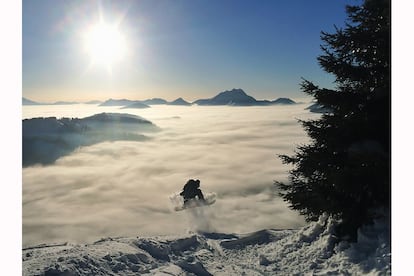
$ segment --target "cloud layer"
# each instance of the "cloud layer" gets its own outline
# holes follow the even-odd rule
[[[131,110],[134,114],[145,117],[163,130],[152,134],[152,139],[140,142],[127,141],[107,142],[81,148],[69,155],[58,159],[54,165],[23,168],[23,245],[32,245],[47,242],[91,242],[103,237],[163,235],[183,233],[189,231],[211,231],[232,233],[244,233],[267,228],[296,228],[304,224],[304,219],[294,212],[278,197],[273,184],[274,180],[286,180],[289,167],[281,163],[276,154],[292,153],[297,145],[306,142],[307,138],[297,119],[314,115],[303,109],[306,105],[255,107],[190,107],[156,106],[143,110]],[[215,192],[218,200],[213,206],[175,213],[168,196],[180,190],[189,178],[201,179],[201,187],[204,192]],[[72,110],[55,110],[54,116],[82,117],[98,113],[120,111],[113,107],[85,106]],[[43,107],[24,107],[24,117],[50,116],[51,111]]]

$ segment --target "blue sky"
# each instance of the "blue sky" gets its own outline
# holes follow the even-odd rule
[[[303,0],[276,1],[232,0],[217,1],[187,0],[95,1],[61,1],[45,0],[29,1],[23,0],[22,5],[22,93],[24,97],[38,101],[51,101],[66,100],[81,101],[114,98],[145,99],[160,96],[170,101],[180,96],[190,101],[200,98],[212,97],[219,92],[234,88],[241,88],[257,99],[274,99],[280,97],[304,97],[299,88],[299,83],[303,77],[325,87],[331,87],[333,78],[319,67],[316,58],[320,53],[320,31],[334,32],[334,25],[343,26],[346,18],[345,4],[360,4],[357,0],[340,1],[324,0],[307,1]],[[109,25],[115,25],[125,39],[128,51],[118,60],[109,65],[91,64],[91,55],[84,50],[86,30],[101,18]]]

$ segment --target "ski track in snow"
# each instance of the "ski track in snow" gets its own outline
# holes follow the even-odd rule
[[[43,245],[22,249],[23,275],[201,275],[357,275],[391,275],[391,259],[389,235],[389,228],[386,221],[377,222],[373,225],[360,229],[358,236],[358,243],[341,242],[335,245],[335,237],[332,233],[334,223],[323,215],[319,221],[310,224],[298,230],[265,230],[243,235],[215,233],[191,233],[181,236],[118,238],[105,238],[91,244],[75,245],[64,243],[52,245]]]

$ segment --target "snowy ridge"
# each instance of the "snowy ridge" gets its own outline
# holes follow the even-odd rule
[[[72,152],[79,147],[91,145],[105,141],[142,141],[150,139],[141,133],[158,131],[160,129],[149,121],[139,116],[125,113],[100,113],[84,118],[62,118],[58,119],[55,117],[24,119],[22,122],[23,146],[23,167],[38,164],[52,164],[59,158]]]
[[[23,275],[202,275],[289,275],[293,274],[332,275],[391,275],[389,231],[386,221],[378,221],[373,225],[359,230],[358,243],[350,244],[346,242],[335,243],[336,238],[332,233],[334,222],[324,215],[318,221],[298,230],[264,230],[244,235],[213,233],[190,233],[181,236],[169,237],[105,238],[91,244],[79,245],[61,244],[40,246],[23,249]]]

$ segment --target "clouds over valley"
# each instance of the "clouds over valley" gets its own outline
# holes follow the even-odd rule
[[[91,242],[103,237],[125,236],[166,235],[200,230],[233,233],[243,233],[268,228],[296,228],[304,224],[303,218],[293,211],[278,197],[273,184],[274,180],[286,180],[289,167],[282,164],[277,154],[291,153],[298,144],[307,142],[307,138],[297,119],[317,116],[304,109],[305,105],[300,104],[292,106],[246,107],[156,106],[143,110],[132,110],[128,112],[150,121],[161,130],[144,134],[150,139],[131,141],[105,141],[77,148],[48,165],[36,165],[23,167],[23,245],[27,246],[47,242]],[[190,211],[174,212],[168,196],[180,190],[189,178],[200,179],[203,192],[216,192],[218,201],[212,206]],[[84,117],[103,112],[119,112],[118,108],[86,105],[75,110],[61,108],[52,115],[58,117]],[[45,106],[30,106],[23,109],[24,118],[52,116]],[[202,219],[194,221],[197,217]]]

